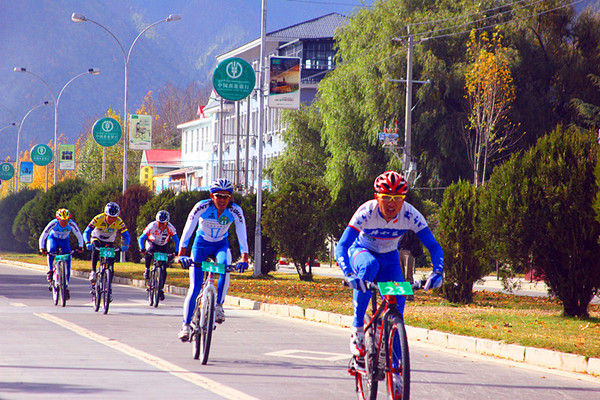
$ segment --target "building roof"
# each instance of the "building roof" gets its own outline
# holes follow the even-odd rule
[[[181,165],[181,149],[153,149],[151,150],[144,150],[142,158],[142,165],[155,165],[160,166]]]
[[[334,37],[335,30],[347,24],[349,19],[345,16],[337,13],[332,13],[319,17],[296,24],[267,34],[268,37],[273,38],[275,37],[289,39],[307,39],[330,38]]]

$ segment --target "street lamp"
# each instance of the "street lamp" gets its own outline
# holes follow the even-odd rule
[[[74,77],[65,84],[62,88],[57,96],[55,96],[53,91],[45,80],[36,74],[27,70],[26,68],[22,67],[15,67],[14,70],[16,72],[23,72],[32,75],[42,81],[48,89],[53,99],[54,103],[54,147],[53,151],[54,155],[54,186],[57,182],[58,151],[57,143],[58,125],[58,108],[61,97],[64,91],[68,85],[76,79],[87,74],[96,75],[100,74],[100,70],[97,68],[91,68],[86,71],[79,74]],[[46,183],[46,190],[48,189],[47,181]]]
[[[14,122],[10,124],[1,128],[0,127],[0,132],[8,128],[13,126],[17,126],[17,123],[14,123]]]
[[[73,13],[71,18],[73,22],[84,22],[88,21],[97,25],[111,35],[114,40],[116,41],[120,48],[124,57],[125,70],[124,89],[123,124],[124,143],[123,160],[123,193],[125,193],[127,186],[127,165],[128,159],[127,155],[128,151],[128,116],[127,111],[128,89],[129,61],[133,47],[141,36],[149,29],[161,23],[180,20],[181,16],[174,14],[169,15],[166,19],[160,20],[148,26],[141,31],[134,40],[127,53],[119,40],[109,29],[97,22],[87,18],[83,14]]]
[[[17,140],[17,144],[15,164],[15,171],[16,175],[15,182],[15,194],[18,188],[20,169],[19,168],[19,150],[21,130],[26,118],[28,117],[30,113],[37,109],[46,105],[52,104],[52,102],[47,101],[34,107],[27,112],[19,125]]]

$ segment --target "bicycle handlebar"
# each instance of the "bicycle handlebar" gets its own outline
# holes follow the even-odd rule
[[[64,255],[71,255],[75,253],[77,251],[75,250],[71,250],[70,252],[64,253],[59,253],[53,252],[55,253],[47,252],[46,254],[51,256]]]
[[[412,283],[411,284],[411,288],[415,291],[422,290],[427,280],[423,279],[422,280],[416,281]],[[379,290],[377,283],[368,281],[363,281],[367,290],[378,292]],[[344,280],[343,282],[343,286],[349,287],[348,281]]]

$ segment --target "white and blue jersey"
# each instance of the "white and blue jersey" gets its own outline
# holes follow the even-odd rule
[[[39,249],[46,249],[46,241],[48,238],[53,239],[63,240],[68,239],[71,232],[75,235],[78,241],[79,247],[83,247],[83,237],[79,228],[77,224],[73,220],[69,220],[68,224],[64,228],[60,226],[60,225],[57,219],[54,219],[48,223],[41,235],[39,239]]]
[[[391,221],[386,221],[379,208],[377,200],[370,200],[360,206],[352,217],[341,237],[335,250],[336,260],[346,276],[355,275],[363,280],[374,282],[404,281],[397,248],[401,237],[408,230],[414,231],[430,253],[434,270],[443,271],[443,251],[431,232],[423,215],[411,204],[404,202],[398,214]],[[371,296],[370,292],[363,293],[354,289],[353,298],[354,316],[353,327],[363,327],[364,316]],[[400,296],[397,302],[399,311],[403,313],[405,298]]]
[[[219,242],[227,238],[229,228],[234,222],[241,253],[248,253],[247,236],[244,215],[241,207],[234,203],[229,206],[218,217],[218,211],[211,200],[202,200],[196,204],[189,214],[180,242],[180,247],[188,248],[189,241],[195,229],[196,231],[196,243],[201,237],[204,241],[211,242]]]

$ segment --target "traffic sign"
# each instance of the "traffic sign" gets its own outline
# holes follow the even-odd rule
[[[115,145],[121,139],[122,131],[121,125],[119,123],[116,119],[108,117],[97,120],[93,126],[92,131],[93,137],[96,142],[100,145],[105,147],[109,147]]]
[[[213,74],[213,86],[216,92],[224,99],[232,101],[238,101],[243,99],[250,95],[255,85],[256,79],[255,72],[250,64],[246,60],[235,57],[231,57],[220,62]]]
[[[53,152],[51,148],[44,144],[38,144],[31,149],[31,158],[33,162],[37,165],[42,166],[48,165],[52,160],[53,156]]]
[[[10,164],[8,163],[4,163],[0,165],[0,179],[3,180],[9,180],[13,178],[14,174],[14,167]]]

